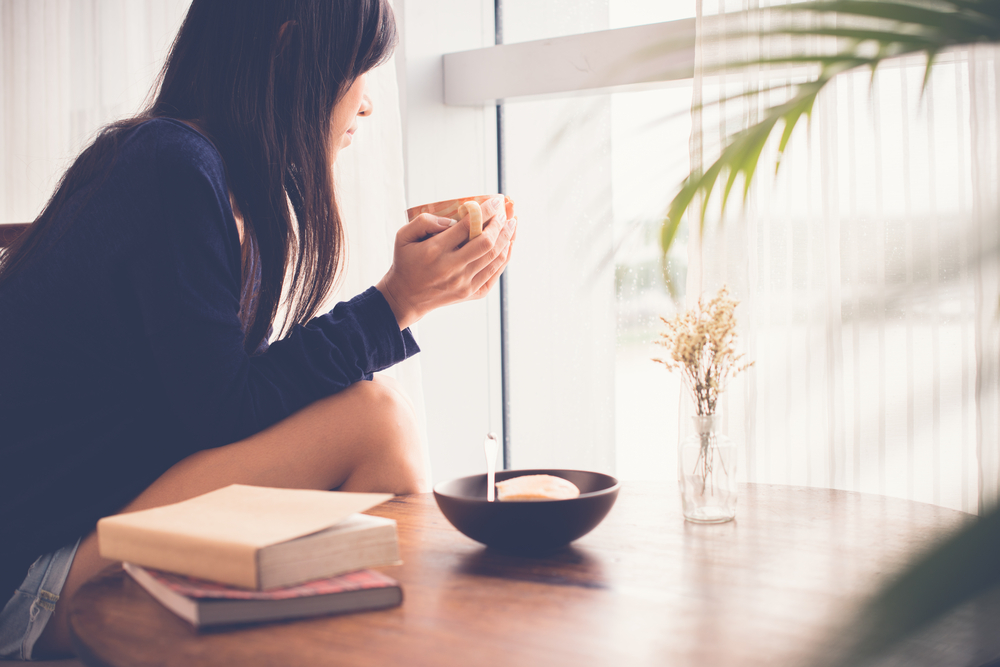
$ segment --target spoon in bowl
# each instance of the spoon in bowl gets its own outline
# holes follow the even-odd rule
[[[494,432],[488,433],[484,442],[484,449],[487,465],[487,502],[494,502],[495,498],[495,471],[497,455],[499,450],[499,440]]]

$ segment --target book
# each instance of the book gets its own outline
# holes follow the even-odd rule
[[[354,493],[232,485],[175,504],[102,518],[96,526],[101,557],[248,589],[263,590],[328,577],[359,569],[400,563],[395,521],[360,513],[391,498],[392,494]]]
[[[142,567],[126,562],[122,567],[145,590],[168,609],[197,628],[252,623],[374,610],[397,606],[402,603],[402,589],[396,580],[377,571],[366,569],[337,576],[264,591],[252,591]]]

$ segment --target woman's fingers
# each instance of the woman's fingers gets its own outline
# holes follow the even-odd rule
[[[479,237],[469,242],[469,215],[457,222],[429,214],[418,215],[397,231],[393,262],[385,276],[376,286],[385,296],[401,327],[406,327],[422,318],[428,312],[446,304],[485,296],[493,286],[509,260],[511,243],[516,234],[517,218],[508,219],[506,201],[502,196],[487,200],[482,207],[483,219],[488,221]]]
[[[407,243],[424,241],[427,237],[436,235],[445,231],[454,223],[451,219],[437,216],[429,213],[424,213],[417,216],[404,225],[398,230],[397,235],[398,240]]]
[[[489,199],[482,204],[482,211],[484,220],[487,220],[502,213],[504,214],[503,218],[506,218],[505,208],[504,204],[505,200],[502,194]]]
[[[512,230],[510,238],[496,257],[478,272],[473,280],[472,286],[475,299],[483,296],[491,290],[508,264],[511,258],[514,240],[516,239],[517,217],[515,216],[508,225]]]
[[[485,227],[482,234],[478,237],[466,244],[456,252],[456,259],[465,264],[472,264],[479,261],[493,251],[508,224],[499,224],[495,221],[491,221],[491,223]]]
[[[491,244],[485,245],[484,251],[468,263],[475,273],[479,273],[484,268],[498,259],[509,245],[516,231],[517,221],[516,216],[502,225],[490,225],[495,229],[485,231],[482,237],[487,237],[487,231],[492,231],[496,235]]]
[[[470,217],[468,215],[457,221],[451,221],[451,228],[440,235],[436,242],[442,252],[452,251],[460,248],[468,242],[470,231]]]
[[[486,295],[496,282],[509,261],[511,248],[516,235],[518,221],[517,216],[513,215],[512,202],[504,198],[497,202],[497,209],[502,209],[495,219],[499,224],[491,225],[496,234],[496,238],[491,245],[487,246],[484,253],[469,264],[475,274],[472,284],[475,299]]]
[[[482,225],[481,234],[470,240],[470,232],[472,228],[471,216],[467,214],[456,222],[446,218],[437,218],[441,220],[448,220],[452,228],[439,234],[435,241],[435,245],[443,252],[465,248],[475,242],[479,243],[472,252],[467,251],[455,259],[467,263],[489,251],[498,232],[494,229],[488,236],[487,231],[492,227],[496,227],[497,223],[505,221],[504,200],[501,196],[490,198],[481,205],[482,219]],[[491,240],[484,242],[479,240],[480,236],[487,236]]]
[[[476,284],[478,287],[473,293],[470,299],[477,299],[485,297],[495,286],[509,263],[512,254],[512,250],[508,250],[503,259],[502,263],[498,263],[498,266],[491,265],[482,271],[476,278]]]

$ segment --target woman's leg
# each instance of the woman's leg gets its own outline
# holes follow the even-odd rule
[[[177,502],[234,483],[287,488],[332,489],[408,494],[421,491],[425,483],[415,415],[411,404],[393,380],[377,377],[377,381],[356,383],[344,391],[321,400],[248,439],[222,447],[198,452],[175,464],[123,510],[124,513]],[[112,562],[99,557],[95,532],[82,540],[54,613],[38,641],[36,655],[44,656],[71,653],[67,621],[68,601],[82,584]]]

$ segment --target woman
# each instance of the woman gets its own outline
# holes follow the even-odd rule
[[[155,100],[140,116],[108,127],[70,168],[41,215],[0,263],[0,465],[7,474],[0,488],[0,529],[4,544],[0,566],[0,657],[25,659],[69,652],[65,599],[108,563],[98,557],[94,526],[101,516],[175,502],[231,483],[403,493],[418,491],[423,482],[412,408],[397,388],[373,374],[419,351],[408,327],[438,306],[486,295],[507,263],[516,227],[498,198],[484,208],[491,222],[480,237],[466,244],[468,226],[423,214],[398,232],[392,266],[376,286],[325,314],[315,313],[337,276],[344,242],[330,168],[370,108],[364,73],[389,57],[395,42],[394,18],[386,0],[194,0],[170,53]],[[291,323],[268,345],[284,289]]]

